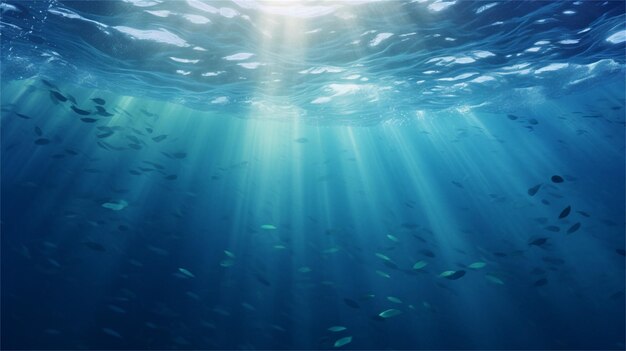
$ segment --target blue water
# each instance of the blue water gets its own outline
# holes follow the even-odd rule
[[[408,1],[274,2],[242,1],[2,1],[1,5],[1,349],[625,349],[625,118],[626,10],[623,1],[533,2]]]

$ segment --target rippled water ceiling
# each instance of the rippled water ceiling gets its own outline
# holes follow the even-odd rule
[[[308,123],[367,125],[415,118],[419,113],[446,110],[501,112],[510,106],[508,101],[537,96],[558,96],[599,83],[605,77],[623,71],[624,15],[619,2],[545,2],[387,1],[198,1],[127,0],[122,2],[102,1],[53,1],[36,4],[40,11],[28,14],[35,17],[30,33],[19,32],[12,26],[13,16],[5,16],[3,49],[11,52],[4,64],[3,75],[27,77],[38,72],[53,76],[58,67],[74,69],[76,78],[81,84],[101,89],[117,90],[121,87],[132,95],[163,99],[212,113],[228,112],[241,118],[285,119],[301,118]],[[3,4],[3,13],[19,16],[19,4]],[[34,50],[38,52],[39,61],[26,66],[20,62]],[[23,45],[24,35],[42,41],[39,46]]]

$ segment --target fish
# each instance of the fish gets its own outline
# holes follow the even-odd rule
[[[82,244],[91,249],[95,251],[104,252],[106,251],[105,247],[102,245],[98,243],[90,241],[85,241],[87,242],[83,242]]]
[[[104,208],[106,208],[115,211],[119,211],[127,207],[129,205],[128,204],[125,200],[121,200],[117,203],[111,202],[107,202],[100,205]]]
[[[399,298],[392,296],[387,296],[387,300],[389,300],[391,302],[401,304],[402,302]]]
[[[120,338],[121,339],[122,337],[118,332],[112,329],[108,328],[102,328],[102,331],[106,334],[110,336],[112,336],[116,338]]]
[[[580,229],[582,223],[578,222],[574,224],[567,230],[567,234],[571,234],[575,232]]]
[[[431,250],[425,249],[423,249],[418,252],[425,256],[433,258],[435,257],[435,255]]]
[[[177,159],[182,159],[186,158],[187,154],[188,153],[182,152],[178,152],[171,155],[173,156],[173,157]]]
[[[45,138],[40,138],[38,139],[37,139],[33,142],[37,145],[46,145],[50,143],[51,141],[49,139]]]
[[[464,186],[460,183],[456,181],[451,181],[451,183],[458,187],[462,189],[464,189]]]
[[[507,118],[511,120],[516,120],[520,117],[511,114],[507,114]]]
[[[103,105],[107,103],[106,102],[104,99],[100,98],[92,98],[91,100],[97,104],[99,105]]]
[[[503,285],[505,284],[504,281],[492,274],[487,274],[486,273],[485,278],[492,283],[499,285]]]
[[[16,113],[17,116],[23,119],[31,119],[31,117],[20,113]]]
[[[531,241],[530,241],[528,245],[541,246],[545,244],[547,242],[548,238],[542,237],[540,238],[535,239]]]
[[[41,82],[45,85],[49,87],[50,88],[59,90],[58,89],[58,87],[54,84],[44,79],[41,79]]]
[[[300,143],[307,143],[308,141],[308,139],[303,137],[295,139],[294,140],[295,142]]]
[[[347,328],[343,326],[334,326],[330,327],[326,330],[333,332],[338,332],[346,330]]]
[[[86,123],[93,123],[97,121],[97,119],[91,118],[81,118],[81,122],[82,121]]]
[[[195,275],[193,274],[188,270],[184,268],[179,268],[178,271],[187,277],[191,278],[195,278]]]
[[[534,287],[538,287],[546,285],[548,282],[549,281],[545,278],[541,278],[533,283],[533,284]]]
[[[482,268],[486,266],[486,263],[484,262],[475,262],[469,265],[468,264],[468,268],[474,269],[478,269]]]
[[[59,92],[58,91],[50,90],[50,96],[55,99],[62,102],[66,102],[68,99],[63,95]]]
[[[455,280],[459,279],[465,275],[467,273],[463,270],[460,270],[456,271],[445,271],[440,274],[440,276],[450,280]]]
[[[397,316],[403,313],[402,312],[402,311],[395,309],[388,309],[378,314],[379,317],[385,319]]]
[[[570,214],[571,210],[571,206],[568,206],[562,210],[558,218],[561,219],[565,218]]]
[[[576,212],[585,217],[590,217],[590,216],[587,212],[583,211],[578,211]]]
[[[353,300],[348,298],[344,298],[343,300],[345,304],[352,308],[359,309],[360,307],[360,306],[357,302]]]
[[[339,339],[335,341],[334,346],[336,348],[338,348],[350,343],[352,340],[352,336],[348,336]]]
[[[112,131],[108,131],[110,132],[107,132],[99,134],[96,135],[97,138],[106,138],[114,134],[114,132]]]
[[[529,124],[534,125],[538,125],[538,123],[539,123],[537,119],[533,118],[531,118],[528,120]]]
[[[73,105],[72,104],[71,109],[78,114],[83,115],[89,115],[90,113],[89,111],[83,110]]]
[[[564,181],[564,180],[561,176],[557,175],[553,175],[551,178],[551,181],[554,183],[563,183]]]
[[[419,261],[415,263],[412,268],[415,270],[418,270],[424,268],[428,263],[424,261]]]
[[[533,196],[537,193],[541,186],[541,184],[538,184],[532,187],[527,190],[528,195]]]
[[[271,224],[264,224],[260,226],[261,229],[268,230],[273,230],[277,229],[277,227]]]
[[[167,135],[163,134],[165,135],[160,135],[152,138],[153,141],[158,143],[159,142],[160,142],[166,139],[167,137]]]

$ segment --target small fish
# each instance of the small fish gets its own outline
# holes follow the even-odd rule
[[[395,309],[388,309],[378,314],[379,317],[384,318],[390,318],[402,314],[402,311]]]
[[[468,268],[474,269],[478,269],[482,268],[486,266],[486,263],[484,262],[475,262],[469,265],[468,264]]]
[[[570,214],[571,210],[571,206],[567,206],[567,207],[563,209],[561,213],[560,213],[558,218],[561,219],[565,218],[566,217]]]
[[[418,252],[425,256],[433,258],[435,257],[435,255],[431,250],[425,249],[423,249]]]
[[[88,242],[83,242],[83,245],[95,251],[104,252],[106,251],[105,247],[102,245],[98,243],[90,241],[86,241]]]
[[[576,212],[585,217],[590,217],[590,215],[586,212],[582,211],[578,211]]]
[[[551,178],[551,181],[554,183],[563,183],[564,181],[564,180],[561,176],[557,175],[553,175]]]
[[[450,280],[455,280],[459,279],[465,275],[467,273],[463,270],[458,270],[460,271],[445,271],[440,274],[440,276]]]
[[[352,336],[348,336],[338,339],[339,340],[335,341],[334,346],[336,348],[338,348],[350,343],[352,340]]]
[[[102,331],[106,334],[110,336],[116,337],[121,339],[122,337],[118,332],[112,329],[108,328],[102,328]]]
[[[114,134],[114,132],[113,131],[109,131],[109,132],[98,134],[95,136],[98,138],[106,138]]]
[[[300,143],[307,143],[308,141],[308,139],[303,137],[302,138],[294,139],[295,142]]]
[[[519,117],[511,114],[507,114],[508,119],[513,120],[517,120],[518,118]]]
[[[529,241],[529,245],[540,246],[544,245],[547,242],[548,238],[542,237],[540,238],[535,239],[530,242]]]
[[[357,302],[353,300],[348,298],[344,298],[343,300],[345,304],[352,308],[353,308],[357,309],[361,307],[360,306]]]
[[[186,158],[187,154],[188,153],[182,152],[178,152],[171,155],[173,156],[173,157],[177,159],[182,159]]]
[[[460,183],[456,181],[451,181],[451,183],[458,187],[462,189],[464,189],[464,186]]]
[[[97,119],[91,118],[81,118],[81,122],[82,121],[86,123],[93,123],[97,121]]]
[[[545,278],[541,278],[533,283],[533,284],[534,287],[538,287],[546,285],[548,282],[549,281]]]
[[[264,224],[260,226],[261,229],[268,230],[273,230],[277,229],[277,227],[273,225],[269,224]]]
[[[103,105],[107,102],[104,99],[100,98],[92,98],[91,100],[97,104],[99,105]]]
[[[343,326],[334,326],[330,327],[326,330],[333,332],[338,332],[346,330],[347,328]]]
[[[486,274],[485,277],[486,279],[492,283],[499,285],[503,285],[506,283],[499,278],[494,275],[490,274]]]
[[[32,118],[28,116],[20,113],[16,113],[17,116],[23,119],[30,119]]]
[[[534,125],[538,125],[538,123],[539,123],[537,119],[533,118],[531,118],[528,120],[529,124]]]
[[[418,270],[424,268],[428,263],[424,261],[419,261],[415,263],[412,268],[415,270]]]
[[[162,141],[166,139],[167,137],[167,135],[158,135],[160,136],[153,137],[152,140],[157,143]]]
[[[195,275],[191,273],[191,272],[184,268],[178,268],[179,272],[186,276],[190,278],[195,278]]]
[[[66,102],[68,99],[63,95],[57,91],[51,90],[50,91],[50,95],[55,99],[62,102]]]
[[[83,115],[89,115],[90,113],[89,111],[83,110],[73,105],[72,104],[71,109],[78,114]]]
[[[528,191],[527,191],[530,196],[534,196],[537,193],[541,186],[541,184],[538,184],[528,189]]]
[[[50,143],[51,141],[49,139],[45,138],[40,138],[38,139],[37,139],[33,142],[37,145],[46,145]]]
[[[567,234],[571,234],[575,232],[580,229],[582,223],[578,222],[574,224],[567,230]]]
[[[387,300],[389,300],[391,302],[401,304],[402,302],[399,298],[392,296],[387,296]]]
[[[119,211],[127,207],[128,205],[128,203],[124,200],[120,200],[118,203],[108,202],[102,204],[101,206],[104,208],[106,208],[115,211]]]

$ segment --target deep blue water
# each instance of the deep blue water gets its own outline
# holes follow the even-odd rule
[[[128,0],[124,1],[7,1],[1,3],[1,349],[625,349],[625,119],[626,9],[623,1],[540,2],[392,1],[297,2]]]

